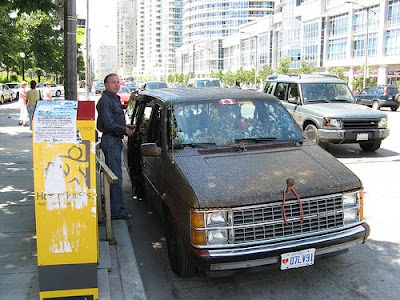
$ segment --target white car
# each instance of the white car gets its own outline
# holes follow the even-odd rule
[[[4,104],[4,103],[6,100],[11,102],[13,99],[13,95],[11,90],[8,86],[4,84],[0,84],[0,104]]]
[[[59,97],[62,95],[64,95],[64,87],[56,84],[55,83],[51,83],[51,85],[50,89],[53,97]],[[37,86],[38,91],[39,90],[43,98],[43,91],[45,88],[45,84],[41,83],[40,82]]]

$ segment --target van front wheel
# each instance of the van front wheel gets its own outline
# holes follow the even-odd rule
[[[196,268],[191,259],[185,247],[184,246],[182,238],[180,237],[174,224],[171,216],[166,217],[166,233],[168,254],[171,267],[174,272],[179,276],[183,277],[187,277],[192,275],[196,272]]]

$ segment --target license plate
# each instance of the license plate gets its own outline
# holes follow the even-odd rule
[[[356,137],[357,142],[358,141],[361,141],[368,140],[368,133],[358,133]]]
[[[315,248],[310,248],[312,249],[308,249],[300,251],[288,253],[285,253],[281,255],[281,270],[285,270],[289,269],[302,267],[309,266],[314,264],[315,252]]]

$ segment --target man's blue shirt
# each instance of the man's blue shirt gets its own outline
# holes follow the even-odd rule
[[[110,133],[114,134],[121,135],[125,134],[126,126],[125,115],[120,103],[120,97],[111,93],[107,91],[104,91],[96,106],[98,112],[97,125],[98,130],[104,133]]]

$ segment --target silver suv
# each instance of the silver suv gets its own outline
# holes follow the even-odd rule
[[[284,75],[273,75],[269,76],[265,83],[264,92],[271,94],[277,97],[291,114],[308,137],[316,143],[323,147],[328,142],[337,144],[348,143],[358,143],[362,150],[372,152],[378,150],[382,140],[386,138],[389,134],[389,129],[387,129],[387,115],[380,111],[374,110],[368,107],[356,104],[355,100],[346,83],[346,82],[333,75],[324,74],[318,75],[292,74],[286,74]]]

